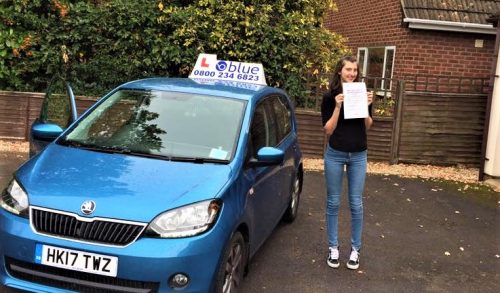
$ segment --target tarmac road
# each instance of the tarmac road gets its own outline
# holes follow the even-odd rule
[[[321,172],[307,172],[297,220],[292,224],[280,224],[249,264],[250,271],[243,282],[241,293],[326,292],[500,292],[499,205],[500,194],[489,190],[465,190],[462,185],[393,176],[368,175],[365,196],[365,222],[359,271],[348,270],[344,265],[349,253],[349,214],[346,196],[343,197],[339,226],[341,246],[341,266],[338,270],[326,266],[326,240],[324,208],[325,201],[324,178]],[[22,158],[0,156],[0,183],[4,186],[14,167],[22,162]],[[0,292],[14,293],[18,291],[0,287]]]
[[[350,220],[346,196],[343,197],[339,226],[339,236],[341,244],[341,268],[333,269],[326,265],[327,247],[324,207],[325,201],[324,176],[317,172],[307,172],[297,220],[291,225],[281,224],[250,262],[250,271],[244,281],[243,293],[260,292],[407,292],[500,292],[500,282],[499,211],[498,206],[499,194],[488,190],[465,192],[458,191],[461,185],[415,179],[407,179],[394,176],[368,175],[366,183],[363,246],[361,251],[360,268],[355,272],[344,267],[350,252]]]

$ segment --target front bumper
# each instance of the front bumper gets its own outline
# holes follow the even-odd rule
[[[85,282],[75,281],[75,278],[91,282],[92,286],[96,286],[104,292],[111,292],[108,286],[132,286],[130,290],[121,292],[209,292],[212,287],[219,261],[229,234],[217,225],[207,232],[198,236],[178,239],[163,239],[143,237],[126,247],[113,247],[83,243],[36,234],[30,227],[28,219],[19,217],[0,209],[0,283],[6,286],[36,292],[67,292],[90,291],[81,287]],[[42,244],[99,254],[114,256],[118,257],[118,271],[116,277],[105,277],[35,264],[35,250],[36,244]],[[188,275],[190,282],[183,290],[174,290],[169,285],[169,278],[178,272]],[[151,290],[138,291],[136,287],[150,287]],[[42,269],[43,274],[34,277],[32,272],[37,272]],[[46,280],[49,275],[50,282]]]

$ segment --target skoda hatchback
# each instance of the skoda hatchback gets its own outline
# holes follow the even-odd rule
[[[215,82],[201,83],[191,79],[156,78],[130,82],[120,86],[102,98],[66,129],[48,121],[38,120],[31,129],[35,141],[53,141],[18,169],[0,198],[0,281],[6,286],[36,292],[235,292],[240,284],[247,263],[281,220],[292,221],[296,218],[303,177],[301,154],[297,139],[297,127],[291,102],[284,91],[275,88],[236,82]]]

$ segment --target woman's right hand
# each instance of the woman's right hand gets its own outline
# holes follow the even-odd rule
[[[342,93],[341,93],[336,96],[335,97],[336,107],[340,109],[342,106],[342,102],[343,104],[344,97]]]

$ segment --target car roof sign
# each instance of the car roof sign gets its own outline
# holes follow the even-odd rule
[[[240,82],[250,83],[258,85],[267,85],[262,64],[258,63],[249,63],[233,61],[217,60],[217,56],[214,54],[205,54],[203,53],[198,56],[195,67],[189,76],[192,79],[217,80],[233,81]]]

